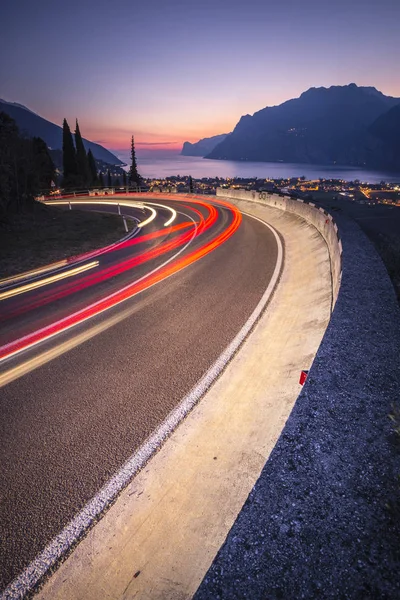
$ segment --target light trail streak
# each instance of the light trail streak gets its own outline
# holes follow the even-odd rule
[[[131,307],[112,316],[76,335],[72,338],[45,351],[0,374],[0,387],[1,387],[40,366],[70,350],[80,344],[105,331],[112,326],[122,321],[126,318],[132,315],[135,309]],[[196,228],[189,242],[172,257],[151,272],[152,274],[159,270],[171,262],[187,248],[193,240],[196,235]],[[143,280],[150,275],[149,273],[139,279],[136,283]],[[49,339],[54,336],[50,336],[45,339]]]
[[[34,290],[40,287],[45,286],[70,277],[80,274],[96,267],[100,264],[97,260],[92,262],[52,276],[29,283],[13,289],[0,293],[0,301]]]
[[[97,274],[92,275],[79,282],[74,286],[64,286],[64,289],[59,289],[58,292],[49,294],[47,298],[43,297],[35,304],[32,304],[30,308],[36,308],[52,301],[58,300],[70,294],[78,292],[88,287],[102,282],[112,277],[122,274],[128,270],[143,264],[175,249],[185,242],[191,234],[190,232],[180,236],[157,247],[143,253],[139,256],[128,259],[116,265],[111,266],[104,269]],[[201,202],[197,202],[207,209],[209,214],[205,220],[201,212],[195,209],[188,207],[199,215],[201,220],[197,227],[197,235],[200,235],[210,228],[217,221],[218,213],[214,206]],[[127,245],[133,245],[142,241],[142,237],[138,239],[126,242]],[[178,225],[171,229],[176,231],[183,226]],[[16,316],[18,313],[11,314],[8,316]],[[148,234],[149,240],[153,234]],[[160,232],[154,232],[155,236]]]
[[[68,264],[68,259],[64,259],[64,260],[53,263],[40,268],[34,269],[15,276],[7,277],[9,278],[0,279],[0,286],[10,285],[14,283],[25,279],[34,277],[40,275],[49,271],[57,269],[62,267]]]
[[[170,226],[174,220],[175,220],[177,215],[176,211],[173,210],[175,209],[172,209],[174,212],[171,217],[164,225],[164,227]]]
[[[172,214],[170,218],[164,223],[164,227],[168,227],[169,226],[173,223],[177,216],[177,212],[171,207],[161,204],[150,202],[152,203],[146,202],[146,206],[155,206],[160,207],[171,212]]]
[[[124,201],[122,202],[118,200],[111,201],[97,200],[96,201],[88,200],[84,201],[72,199],[69,200],[45,201],[45,204],[50,205],[57,205],[82,204],[101,205],[124,206],[132,208],[146,208],[151,211],[151,216],[143,222],[138,223],[138,227],[142,228],[154,220],[157,214],[155,210],[149,206],[147,206],[144,204],[140,205],[133,201]]]
[[[125,311],[125,313],[120,313],[119,316],[109,319],[98,326],[93,327],[89,330],[67,342],[45,352],[11,369],[0,375],[0,388],[7,383],[52,359],[75,346],[81,341],[85,341],[128,316],[133,311]],[[189,215],[184,215],[191,220],[194,226],[194,230],[191,238],[174,256],[168,259],[161,265],[157,267],[147,274],[138,279],[135,283],[138,284],[170,263],[186,250],[196,236],[197,226],[195,222]],[[28,346],[31,348],[40,343],[44,339],[39,339]],[[86,308],[90,309],[94,309],[101,303],[99,301]],[[56,331],[54,333],[47,335],[45,339],[48,340],[60,332]],[[21,349],[4,357],[7,358],[25,349],[23,346]],[[62,329],[63,333],[76,324],[72,324]],[[115,293],[102,300],[112,299],[118,293]],[[109,307],[116,306],[125,300],[117,301]],[[25,336],[17,341],[24,342],[30,336]],[[99,314],[109,309],[107,308],[94,314]],[[61,324],[61,320],[52,325],[57,326]],[[46,328],[42,328],[37,334],[44,332]],[[79,316],[82,311],[78,311],[74,316]],[[118,292],[121,292],[131,286],[127,286]],[[141,292],[139,291],[132,294],[133,296]],[[0,352],[0,362],[3,360]],[[150,287],[156,283],[147,286]],[[88,317],[82,321],[92,317]]]
[[[87,307],[54,323],[3,346],[0,349],[0,362],[51,337],[87,320],[113,307],[185,268],[209,253],[218,247],[233,235],[240,225],[242,217],[240,211],[235,207],[224,202],[220,202],[233,213],[233,221],[226,229],[212,240],[186,256],[171,263],[133,283]],[[208,229],[217,219],[218,213],[214,206],[201,201],[195,201],[190,197],[190,203],[195,203],[207,209],[209,213],[203,224]],[[180,236],[180,245],[192,234],[189,232]],[[186,246],[199,234],[197,226]]]
[[[136,239],[128,240],[122,242],[117,249],[125,248],[153,240],[159,237],[165,236],[185,228],[194,226],[194,222],[184,222],[169,228],[167,232],[162,229],[155,231],[149,234],[145,234]]]
[[[7,318],[13,318],[26,311],[42,307],[51,302],[62,299],[69,295],[83,290],[90,286],[106,281],[106,280],[121,274],[150,260],[154,259],[163,254],[173,250],[186,241],[190,237],[191,233],[189,232],[148,251],[144,252],[138,256],[127,259],[117,264],[101,269],[97,273],[81,279],[74,285],[66,284],[55,291],[44,292],[34,300],[30,302],[29,307],[21,307],[7,313]],[[160,230],[146,235],[141,238],[127,241],[122,244],[122,247],[129,247],[140,243],[143,239],[150,240],[165,234],[165,230]],[[186,222],[170,228],[170,230],[175,232],[185,228],[193,228],[195,222]]]
[[[68,201],[46,201],[45,204],[54,205],[60,204],[64,205],[73,204],[104,204],[116,206],[120,205],[128,207],[147,208],[150,210],[155,210],[150,207],[155,206],[165,209],[167,211],[171,212],[171,217],[165,222],[164,227],[168,227],[173,223],[177,216],[176,210],[171,207],[162,204],[151,202],[140,202],[126,200],[122,202],[117,198],[115,200],[109,201],[95,201],[91,200],[87,201],[74,200],[72,199]],[[139,227],[143,227],[154,219],[156,215],[152,212],[153,217],[137,225]]]
[[[151,211],[152,214],[151,214],[149,218],[142,222],[138,223],[138,227],[141,228],[145,227],[147,225],[153,221],[156,218],[157,214],[156,210],[153,208],[149,206],[145,205],[145,207],[146,209]]]
[[[91,258],[97,257],[106,253],[115,251],[121,248],[126,242],[131,240],[139,231],[138,229],[131,231],[120,240],[101,248],[76,255],[67,258],[66,260],[68,264],[74,263],[78,263],[84,260],[87,260]]]

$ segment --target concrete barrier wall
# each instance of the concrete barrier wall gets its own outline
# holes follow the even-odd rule
[[[319,232],[327,243],[331,264],[332,286],[332,311],[338,296],[341,281],[342,269],[342,246],[338,232],[337,226],[334,222],[332,216],[320,208],[316,208],[314,204],[305,202],[297,199],[272,193],[220,188],[217,188],[217,196],[234,199],[251,201],[277,208],[281,210],[296,214],[314,226]]]
[[[337,257],[343,244],[342,275],[336,305],[304,386],[261,475],[193,600],[208,600],[212,598],[323,598],[327,600],[373,598],[400,598],[399,557],[400,521],[398,517],[400,458],[393,425],[389,418],[400,399],[399,349],[400,345],[400,312],[394,290],[385,267],[375,248],[356,222],[339,212],[335,217],[340,233],[340,242],[335,240],[335,225],[325,232],[325,223],[321,229],[330,249],[333,265],[337,273],[339,264]],[[286,210],[295,208],[295,213],[321,222],[315,207],[274,195],[258,198],[256,202],[266,202]],[[221,195],[254,200],[251,193],[224,189]]]

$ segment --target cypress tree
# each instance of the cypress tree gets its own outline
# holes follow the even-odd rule
[[[99,177],[99,183],[101,188],[104,188],[104,181],[103,174],[100,170]]]
[[[127,172],[123,171],[123,185],[125,188],[127,184],[127,180],[126,173]]]
[[[70,129],[66,119],[63,120],[63,143],[62,147],[63,153],[63,168],[64,174],[63,183],[64,187],[73,187],[77,185],[78,173],[75,147]]]
[[[114,184],[117,188],[121,187],[121,183],[119,177],[117,177]]]
[[[97,169],[94,157],[92,153],[91,149],[89,149],[87,155],[87,160],[89,169],[90,177],[90,185],[96,185],[98,181]]]
[[[84,187],[88,185],[89,181],[89,167],[87,157],[79,127],[78,120],[76,120],[75,138],[76,154],[77,169],[79,184]]]
[[[189,193],[193,193],[193,181],[191,176],[189,175],[188,181],[189,187]]]
[[[136,158],[134,142],[134,137],[132,134],[131,143],[131,165],[129,173],[129,180],[131,185],[134,185],[139,186],[141,183],[141,178],[138,172]]]
[[[110,187],[112,186],[112,182],[111,178],[110,169],[108,169],[107,174],[107,187],[111,188]]]

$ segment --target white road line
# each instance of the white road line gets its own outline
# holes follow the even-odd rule
[[[177,211],[171,207],[165,205],[152,202],[146,202],[146,205],[148,205],[160,207],[171,212],[172,216],[164,223],[164,227],[171,225],[176,218],[177,214]]]
[[[99,256],[113,249],[117,246],[123,243],[123,242],[136,236],[139,230],[137,227],[131,231],[122,238],[111,244],[99,249],[83,253],[83,255],[79,255],[73,260],[66,259],[47,265],[43,267],[22,273],[18,275],[2,279],[0,279],[0,289],[7,289],[15,283],[19,281],[29,279],[27,280],[33,279],[47,272],[51,271],[55,273],[58,272],[67,265],[78,265],[86,260],[90,257]],[[133,217],[132,220],[137,221]]]
[[[157,214],[155,210],[150,207],[147,207],[143,202],[139,204],[132,200],[131,201],[127,200],[121,202],[121,201],[116,199],[108,201],[99,200],[95,201],[91,200],[76,200],[72,199],[67,201],[64,200],[60,201],[46,201],[45,204],[52,205],[84,204],[103,205],[123,206],[130,207],[146,208],[151,211],[151,216],[143,222],[139,222],[138,225],[140,228],[145,226],[154,220]]]
[[[156,217],[156,212],[151,206],[155,206],[159,207],[171,212],[171,217],[164,223],[164,227],[170,226],[176,218],[177,214],[176,210],[166,205],[152,202],[141,202],[139,203],[133,200],[128,200],[122,201],[115,199],[116,200],[102,201],[95,201],[91,200],[85,201],[81,200],[61,201],[46,201],[46,204],[54,205],[61,204],[98,204],[117,205],[131,207],[146,208],[152,212],[151,216],[143,222],[138,223],[138,227],[144,227]]]
[[[198,228],[194,219],[185,213],[179,212],[194,223],[194,230],[193,234],[187,243],[175,254],[163,263],[142,277],[104,298],[68,316],[67,318],[74,317],[87,310],[95,307],[99,304],[110,299],[134,285],[149,277],[164,267],[186,250],[196,236]],[[4,357],[0,359],[0,364],[26,350],[30,350],[40,343],[47,341],[91,319],[100,315],[142,292],[140,291],[125,299],[119,301],[109,307],[105,308],[94,314],[45,337],[27,346],[9,353]],[[34,357],[21,365],[6,371],[0,375],[0,388],[8,383],[50,360],[50,358],[40,361],[40,357]],[[17,339],[11,343],[0,347],[1,350],[27,339],[29,335]],[[55,349],[51,354],[51,360],[59,355]],[[51,324],[52,328],[62,323],[64,319]],[[148,289],[161,282],[156,282],[146,288]],[[67,349],[73,348],[73,339]],[[43,328],[34,333],[39,333],[47,329]],[[48,352],[44,352],[42,356],[50,356]],[[164,281],[175,273],[161,280]],[[28,367],[31,363],[31,368]]]
[[[138,450],[128,460],[125,464],[67,526],[48,545],[6,589],[1,596],[0,600],[15,600],[20,599],[37,584],[40,579],[80,537],[84,532],[101,514],[138,471],[144,466],[159,447],[200,399],[224,369],[245,339],[261,315],[270,299],[280,276],[283,263],[283,250],[282,243],[275,229],[263,220],[247,213],[242,213],[260,222],[271,230],[276,240],[278,248],[277,262],[272,276],[267,288],[252,314],[234,339],[198,383]]]
[[[93,261],[74,268],[45,278],[37,280],[27,284],[0,293],[0,301],[13,297],[38,288],[55,282],[67,278],[74,276],[96,267],[99,265],[99,261]]]
[[[141,228],[145,227],[147,225],[153,221],[156,217],[157,215],[157,211],[153,208],[149,206],[145,205],[144,204],[144,208],[151,211],[151,215],[146,220],[139,223],[138,222],[138,227]]]
[[[29,271],[22,273],[18,275],[8,277],[0,280],[0,286],[5,287],[10,286],[17,282],[25,279],[32,278],[53,270],[57,270],[67,265],[67,259],[63,259],[63,260]]]

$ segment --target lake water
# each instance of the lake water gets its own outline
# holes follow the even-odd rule
[[[195,178],[215,177],[228,178],[238,177],[247,178],[269,178],[274,179],[305,176],[308,180],[321,178],[328,179],[340,179],[351,181],[357,179],[363,182],[378,183],[383,180],[387,182],[400,182],[400,174],[395,174],[349,167],[330,166],[290,163],[270,163],[239,161],[228,161],[212,160],[195,157],[189,157],[171,153],[167,155],[142,156],[138,153],[137,160],[139,173],[145,178],[163,178],[176,175],[190,175]],[[129,165],[130,161],[129,152],[120,152],[116,155]]]

